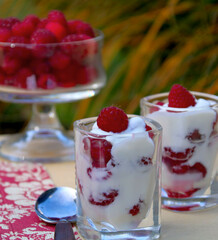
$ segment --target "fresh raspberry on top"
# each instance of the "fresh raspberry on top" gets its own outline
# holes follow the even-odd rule
[[[85,34],[91,37],[94,37],[95,35],[93,30],[90,24],[84,22],[80,20],[69,20],[68,23],[68,27],[71,34]]]
[[[109,107],[102,109],[97,119],[97,124],[99,128],[107,132],[112,132],[116,133],[121,132],[127,129],[128,125],[128,118],[126,114],[122,109],[112,106],[110,107]]]
[[[194,96],[185,88],[179,84],[174,84],[176,85],[173,85],[169,93],[168,99],[169,103],[168,105],[169,107],[182,108],[186,108],[190,106],[195,106],[196,102]]]

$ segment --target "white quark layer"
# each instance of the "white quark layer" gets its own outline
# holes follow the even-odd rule
[[[202,163],[205,167],[207,171],[207,175],[203,178],[201,173],[174,174],[168,171],[167,167],[163,162],[162,180],[163,188],[172,190],[173,191],[187,191],[193,188],[203,188],[209,186],[217,153],[218,145],[217,139],[212,139],[211,136],[213,125],[216,119],[216,112],[210,106],[215,103],[213,102],[202,99],[198,99],[196,105],[193,107],[188,107],[187,110],[181,109],[181,112],[172,112],[174,108],[168,108],[166,103],[160,110],[147,115],[147,117],[155,120],[161,124],[163,128],[163,149],[166,147],[170,147],[175,152],[185,152],[186,149],[195,147],[193,156],[185,164],[192,166],[198,162]],[[201,141],[191,141],[186,137],[195,130],[198,130],[204,139]]]
[[[154,143],[145,130],[145,123],[143,119],[139,117],[134,117],[129,120],[129,128],[121,133],[111,133],[105,132],[98,128],[95,123],[91,132],[100,135],[108,135],[106,138],[112,145],[111,153],[114,165],[111,165],[111,160],[107,163],[107,168],[93,168],[92,173],[92,178],[89,177],[86,170],[92,167],[89,156],[81,149],[77,166],[77,175],[80,182],[83,187],[83,194],[80,194],[81,205],[85,215],[101,225],[105,222],[111,224],[111,228],[115,228],[118,230],[128,229],[137,227],[147,214],[150,208],[152,202],[154,190],[156,183],[156,168],[155,163],[147,165],[139,165],[138,162],[144,157],[148,157],[152,158],[154,153]],[[95,200],[102,199],[102,193],[107,193],[111,190],[118,190],[118,195],[113,202],[107,206],[97,206],[90,203],[88,199],[91,194]],[[138,204],[140,205],[140,213],[134,216],[129,214],[129,210],[133,208],[133,206]],[[113,174],[105,180],[101,178],[107,175],[107,171],[109,171]],[[83,148],[82,140],[83,140],[81,135],[81,147]]]

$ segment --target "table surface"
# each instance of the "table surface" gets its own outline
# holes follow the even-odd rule
[[[218,240],[218,207],[214,207],[206,210],[196,212],[188,213],[177,213],[166,210],[161,210],[161,223],[162,227],[161,234],[161,240],[206,240]],[[75,162],[64,162],[62,163],[47,163],[43,164],[46,168],[51,178],[56,186],[66,186],[75,188]],[[4,159],[0,159],[0,161],[4,161]]]

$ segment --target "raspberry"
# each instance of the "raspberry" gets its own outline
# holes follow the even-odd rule
[[[45,27],[47,29],[52,32],[59,41],[60,41],[67,35],[67,31],[65,27],[61,24],[57,22],[48,22]]]
[[[40,59],[35,59],[34,57],[30,63],[30,67],[34,73],[37,73],[35,74],[40,75],[45,73],[49,73],[50,71],[50,66],[46,60],[44,61],[43,61]]]
[[[83,34],[73,34],[66,36],[62,41],[62,43],[65,43],[62,46],[63,51],[67,54],[73,57],[73,59],[79,62],[85,59],[85,58],[93,56],[96,52],[97,51],[97,47],[96,43],[92,38],[87,35]],[[87,40],[89,41],[84,41]]]
[[[28,68],[23,68],[20,70],[19,71],[16,76],[16,85],[19,87],[23,88],[27,88],[27,78],[31,76],[32,74],[33,76],[33,72]]]
[[[216,126],[218,123],[218,115],[216,111],[214,110],[216,116],[214,121],[212,125],[212,130],[210,134],[210,138],[215,137],[216,137],[216,136],[218,133],[216,130]]]
[[[156,112],[154,111],[158,111],[161,109],[158,107],[151,107],[149,111],[151,113]],[[156,105],[161,106],[165,105],[164,104],[164,102],[162,102],[158,101],[156,104]]]
[[[44,29],[48,22],[49,22],[47,18],[43,18],[45,19],[41,19],[39,23],[37,25],[37,29]]]
[[[186,164],[185,165],[183,161],[178,161],[172,160],[166,157],[163,157],[163,161],[167,166],[170,172],[177,174],[182,174],[198,172],[202,173],[202,177],[204,178],[206,176],[207,172],[206,168],[199,162],[196,163],[192,166],[190,166]]]
[[[16,80],[15,75],[8,75],[6,76],[5,76],[3,85],[10,86],[16,86]]]
[[[85,138],[84,138],[83,142],[85,151],[89,153],[89,149],[90,151],[91,158],[92,164],[92,166],[96,168],[105,168],[110,160],[111,158],[111,152],[112,144],[106,140],[104,139]]]
[[[23,22],[19,22],[13,25],[12,30],[13,34],[16,36],[30,37],[30,36],[33,32],[35,28],[34,24],[30,21],[21,21]]]
[[[176,174],[185,174],[190,170],[190,166],[188,165],[174,165],[173,167],[172,165],[171,171]]]
[[[129,214],[131,214],[133,216],[137,215],[138,213],[139,215],[140,209],[140,205],[138,204],[136,205],[134,205],[132,209],[129,210]]]
[[[4,73],[0,68],[0,84],[3,85],[5,84],[5,77]]]
[[[39,29],[35,31],[34,31],[30,39],[30,42],[34,44],[36,44],[37,45],[33,47],[33,54],[37,57],[42,58],[46,57],[50,57],[53,55],[54,51],[54,46],[48,45],[43,45],[49,43],[54,43],[57,41],[56,38],[53,33],[46,29]]]
[[[83,186],[82,186],[80,181],[78,177],[77,180],[77,181],[79,189],[81,194],[83,194]]]
[[[20,59],[12,57],[8,55],[5,55],[4,59],[3,60],[2,66],[1,66],[5,73],[6,73],[10,75],[10,74],[14,74],[20,67],[21,66],[21,62]]]
[[[37,83],[38,87],[45,89],[53,89],[57,87],[57,80],[55,76],[51,74],[44,74],[40,76]]]
[[[201,172],[204,179],[205,175],[206,177],[207,171],[205,167],[204,167],[202,163],[198,162],[194,164],[191,168],[192,173],[193,172],[197,172],[195,171],[200,172]]]
[[[152,130],[152,126],[151,128],[150,126],[146,124],[145,126],[145,130],[148,131]],[[149,133],[150,138],[152,138],[153,140],[154,134],[153,132],[149,132],[148,135]]]
[[[140,212],[141,204],[142,204],[145,202],[140,199],[138,200],[140,201],[129,210],[129,214],[132,214],[130,215],[135,216],[139,214]]]
[[[196,191],[200,190],[200,188],[194,188],[190,190],[185,192],[174,192],[168,189],[165,189],[166,193],[167,191],[168,197],[173,198],[187,198],[192,196]]]
[[[112,175],[112,172],[107,169],[103,169],[105,170],[101,170],[101,175],[94,178],[94,180],[100,181],[109,179]],[[93,170],[92,168],[88,168],[87,171],[87,173],[91,180],[93,177],[93,173],[92,175]]]
[[[60,70],[65,68],[69,66],[70,64],[70,59],[71,61],[70,57],[63,52],[61,51],[56,51],[52,57],[50,59],[50,63],[53,68],[56,69]]]
[[[144,157],[137,163],[140,165],[147,165],[145,166],[152,164],[152,159],[149,157]]]
[[[11,36],[12,35],[11,30],[10,30],[6,28],[0,28],[0,42],[7,42],[8,40]]]
[[[74,87],[76,84],[76,76],[77,72],[78,64],[74,62],[73,61],[70,65],[63,69],[59,70],[58,69],[55,71],[55,75],[57,76],[58,81],[58,85],[62,87]]]
[[[166,156],[172,159],[172,160],[174,163],[177,159],[180,163],[183,162],[184,162],[190,159],[192,156],[195,150],[195,147],[185,149],[185,151],[181,152],[175,152],[169,147],[164,147],[164,156]]]
[[[94,67],[86,66],[88,67],[84,66],[80,66],[82,67],[78,68],[77,73],[77,84],[87,84],[91,82],[95,79],[97,78],[97,72],[95,68]]]
[[[195,106],[196,102],[194,97],[187,89],[182,86],[178,84],[174,84],[176,85],[173,85],[169,93],[168,99],[169,103],[168,105],[169,107],[182,108],[186,108],[190,106]]]
[[[57,22],[63,25],[67,25],[67,23],[66,19],[64,15],[61,11],[57,10],[53,10],[49,12],[48,17],[48,21],[51,22]]]
[[[18,22],[20,22],[20,20],[14,17],[7,17],[9,18],[2,19],[2,21],[0,23],[0,28],[4,28],[11,29],[14,24]]]
[[[102,109],[97,119],[97,124],[99,128],[107,132],[112,132],[116,133],[121,132],[127,129],[128,125],[128,118],[126,114],[123,110],[113,106],[109,107]]]
[[[68,27],[70,31],[71,34],[85,34],[93,38],[95,35],[93,30],[90,24],[84,22],[80,20],[69,20],[68,23]]]
[[[205,136],[204,134],[200,134],[198,129],[196,129],[185,137],[191,142],[196,142],[201,143],[203,140],[204,142]]]
[[[145,127],[146,131],[149,131],[153,129],[149,126],[150,125],[145,124],[147,125]]]
[[[30,55],[30,49],[29,49],[26,47],[21,45],[29,43],[28,39],[22,36],[13,36],[8,39],[9,44],[10,43],[15,43],[15,47],[6,47],[6,50],[7,54],[13,56],[11,57],[15,57],[23,59],[27,59]]]
[[[162,158],[162,160],[167,166],[169,170],[170,171],[174,173],[180,174],[184,174],[191,168],[188,166],[183,164],[186,162],[191,158],[195,150],[195,147],[186,149],[185,150],[184,152],[173,152],[171,148],[169,147],[165,147],[164,150]]]
[[[46,29],[39,29],[35,31],[34,31],[30,39],[30,42],[34,44],[38,44],[55,43],[56,41],[56,39],[53,33]]]
[[[114,189],[111,189],[109,192],[105,193],[106,192],[101,193],[99,199],[94,199],[92,195],[90,195],[89,200],[90,203],[97,206],[107,206],[114,202],[116,197],[118,196],[118,190]]]
[[[40,20],[37,16],[33,15],[29,14],[31,15],[26,16],[23,21],[26,22],[30,22],[36,27],[40,22]]]

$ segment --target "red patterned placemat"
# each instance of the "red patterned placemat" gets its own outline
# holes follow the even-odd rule
[[[55,186],[44,166],[40,164],[16,163],[4,162],[0,162],[0,240],[50,240],[54,239],[54,235],[55,225],[47,224],[41,221],[36,214],[34,208],[37,197],[44,191]],[[75,226],[74,228],[75,235],[77,240],[82,240],[77,232]]]

